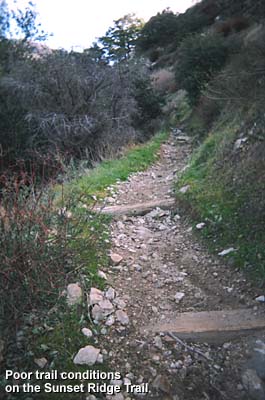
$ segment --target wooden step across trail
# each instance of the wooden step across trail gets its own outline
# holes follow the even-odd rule
[[[136,216],[144,215],[150,212],[154,209],[158,207],[164,210],[172,209],[175,204],[175,198],[169,198],[167,199],[154,200],[147,202],[141,203],[131,204],[120,206],[121,205],[110,206],[99,208],[98,207],[96,211],[106,214],[117,216],[121,215]]]
[[[168,322],[163,322],[141,328],[143,332],[161,333],[172,333],[176,335],[180,338],[186,340],[202,342],[208,342],[221,343],[234,338],[255,333],[255,331],[263,329],[265,331],[265,308],[263,312],[254,312],[253,309],[237,309],[233,310],[215,311],[187,312],[181,313],[174,317]]]

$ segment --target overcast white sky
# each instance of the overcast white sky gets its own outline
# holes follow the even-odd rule
[[[112,25],[113,21],[129,13],[134,13],[146,21],[152,16],[168,7],[173,11],[183,12],[194,3],[194,0],[96,0],[33,0],[40,17],[40,21],[44,30],[54,34],[54,36],[48,39],[47,43],[50,47],[55,48],[61,47],[69,50],[74,46],[79,46],[82,48],[88,48],[96,38],[104,35],[108,28]],[[25,0],[17,0],[17,6],[21,8],[28,2]],[[11,9],[14,0],[6,0]]]

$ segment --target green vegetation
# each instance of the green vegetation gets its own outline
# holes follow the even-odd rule
[[[90,170],[88,173],[66,185],[65,190],[66,198],[71,192],[71,196],[74,195],[82,204],[90,204],[94,202],[92,195],[102,199],[107,194],[107,190],[110,185],[114,184],[119,180],[123,181],[127,179],[129,175],[134,172],[143,170],[158,159],[160,146],[163,141],[167,138],[167,133],[162,133],[157,135],[150,141],[143,145],[132,146],[132,148],[126,151],[124,155],[119,159],[103,161],[95,168]]]
[[[263,177],[262,165],[257,165],[254,160],[248,160],[248,164],[244,159],[227,160],[227,158],[234,146],[237,135],[238,120],[232,124],[225,124],[210,135],[193,155],[190,166],[181,177],[177,185],[177,197],[193,216],[195,225],[200,222],[206,222],[206,227],[202,230],[202,234],[207,240],[209,247],[215,254],[227,248],[233,247],[236,251],[226,256],[234,266],[244,267],[257,281],[262,286],[265,282],[265,274],[264,261],[265,257],[264,240],[264,204],[262,200],[265,189]],[[190,185],[189,189],[185,194],[181,194],[178,189],[185,185]],[[255,146],[252,142],[245,147],[254,150]],[[247,172],[244,177],[240,176],[247,168]]]

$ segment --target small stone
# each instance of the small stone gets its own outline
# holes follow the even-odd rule
[[[119,298],[114,299],[113,303],[117,306],[118,309],[124,309],[126,307],[126,303],[122,299],[118,297]]]
[[[99,306],[106,314],[107,315],[113,312],[114,310],[114,308],[112,304],[109,300],[105,299],[107,300],[101,300],[98,305],[99,305]]]
[[[90,366],[94,365],[97,361],[100,352],[101,351],[93,346],[89,345],[82,348],[80,349],[74,358],[73,363],[79,365],[86,365]]]
[[[48,360],[45,358],[41,358],[37,359],[34,359],[34,363],[40,368],[42,369],[45,368],[46,364],[47,366]]]
[[[202,223],[198,223],[196,226],[196,227],[198,230],[202,230],[205,226],[206,225],[203,221]]]
[[[258,302],[264,303],[265,301],[265,296],[263,295],[261,296],[260,296],[254,299],[257,301]]]
[[[111,326],[115,323],[115,319],[113,315],[110,315],[107,319],[105,323],[106,326]]]
[[[87,328],[83,328],[82,331],[82,332],[86,337],[90,338],[94,335],[93,334],[91,330]]]
[[[232,246],[231,248],[226,249],[218,253],[219,256],[225,256],[231,253],[236,251],[236,248],[235,250]]]
[[[96,288],[91,288],[89,297],[89,301],[90,305],[93,305],[98,303],[103,300],[103,292]]]
[[[127,314],[123,311],[122,310],[118,310],[117,312],[116,310],[116,317],[119,322],[123,325],[128,325],[129,323],[129,318]]]
[[[106,299],[110,300],[114,300],[115,296],[115,291],[114,289],[110,287],[110,289],[109,287],[105,294]]]
[[[72,283],[67,286],[67,304],[70,306],[76,305],[81,303],[82,301],[82,290],[78,283]]]
[[[116,253],[111,253],[110,257],[112,262],[115,266],[119,264],[123,259],[124,258],[120,255]]]
[[[185,185],[187,186],[184,186],[181,188],[179,190],[180,193],[184,194],[190,189],[190,185]]]
[[[162,349],[163,348],[163,344],[160,336],[156,336],[154,339],[155,348],[156,346],[158,349]]]
[[[106,272],[104,272],[100,270],[99,270],[97,274],[98,276],[99,277],[105,280],[107,280],[107,275],[104,273]]]
[[[92,314],[93,320],[97,321],[98,322],[104,320],[106,316],[106,314],[102,308],[97,304],[95,305],[94,306],[92,310]]]
[[[86,398],[86,400],[97,400],[97,398],[93,395],[88,395]]]
[[[186,293],[181,292],[177,292],[174,297],[176,302],[178,303],[184,298],[185,294]]]
[[[264,400],[265,397],[265,393],[263,385],[261,380],[258,376],[255,370],[251,369],[248,369],[243,373],[242,378],[242,382],[245,389],[249,394],[252,400]]]

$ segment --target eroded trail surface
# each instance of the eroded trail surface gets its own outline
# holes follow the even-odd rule
[[[210,255],[196,237],[185,217],[178,209],[177,205],[169,210],[157,208],[138,216],[120,215],[112,221],[112,268],[107,273],[109,286],[115,289],[115,299],[112,292],[109,297],[120,311],[101,323],[100,346],[106,350],[108,362],[112,370],[120,371],[126,382],[149,384],[149,393],[144,395],[124,391],[109,399],[167,399],[175,400],[264,399],[263,382],[265,375],[265,336],[262,330],[244,336],[240,330],[232,337],[213,334],[213,338],[195,336],[182,343],[178,341],[177,326],[168,333],[164,328],[171,325],[183,312],[222,311],[250,309],[250,314],[265,317],[263,305],[254,300],[258,293],[242,273],[225,264],[223,259]],[[132,175],[129,180],[114,187],[110,198],[107,198],[108,206],[122,206],[174,198],[173,188],[177,173],[186,165],[190,151],[189,145],[177,144],[171,141],[162,146],[160,161],[145,172]]]

